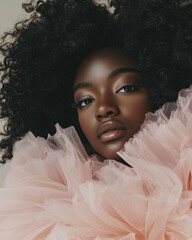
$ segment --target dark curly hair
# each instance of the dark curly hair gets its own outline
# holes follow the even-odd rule
[[[149,99],[153,112],[166,102],[175,101],[179,90],[189,86],[192,82],[192,7],[189,1],[175,0],[110,0],[111,11],[107,10],[105,5],[98,4],[92,0],[56,0],[34,1],[23,5],[24,9],[30,13],[30,18],[17,24],[12,32],[5,33],[0,46],[0,50],[4,57],[0,67],[2,74],[1,82],[2,86],[0,94],[1,118],[7,120],[2,133],[4,137],[0,143],[0,148],[3,152],[2,163],[12,158],[12,152],[13,144],[24,136],[30,130],[37,136],[47,137],[47,133],[54,134],[57,121],[62,127],[75,126],[83,141],[86,145],[86,140],[81,131],[78,123],[76,111],[72,106],[73,100],[73,82],[80,62],[89,54],[97,49],[108,46],[116,47],[135,60],[145,73]]]

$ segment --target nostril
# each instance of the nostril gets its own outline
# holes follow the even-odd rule
[[[98,120],[100,120],[104,118],[109,117],[116,116],[119,112],[118,108],[115,107],[117,106],[102,106],[98,107],[98,108],[95,115]]]
[[[113,115],[113,111],[108,111],[107,114],[108,115],[106,116]]]
[[[100,119],[104,117],[107,117],[113,115],[115,113],[112,111],[107,111],[109,112],[105,112],[107,113],[103,115],[97,115],[97,118]]]
[[[103,116],[98,114],[96,115],[99,119],[100,118]]]

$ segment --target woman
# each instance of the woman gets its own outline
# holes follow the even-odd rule
[[[190,85],[191,81],[192,62],[191,41],[191,5],[183,1],[171,1],[165,4],[163,0],[129,1],[111,1],[112,12],[108,12],[105,8],[91,1],[74,1],[56,0],[24,5],[26,10],[33,12],[29,21],[18,24],[12,34],[13,42],[2,45],[1,49],[5,57],[2,67],[3,74],[1,91],[2,117],[8,117],[8,123],[5,130],[7,137],[1,141],[1,148],[5,150],[3,161],[12,157],[12,147],[16,140],[23,139],[14,145],[13,161],[9,175],[6,180],[5,188],[1,190],[0,227],[2,239],[147,239],[190,239],[192,235],[191,224],[192,220],[191,163],[190,157],[192,149],[191,132],[191,88],[181,91],[177,103],[170,103],[160,108],[165,102],[177,100],[178,91]],[[82,139],[83,145],[73,127],[62,129],[57,123],[64,127],[74,125]],[[44,139],[48,133],[53,134],[56,123],[57,134]],[[72,110],[73,101],[76,108]]]

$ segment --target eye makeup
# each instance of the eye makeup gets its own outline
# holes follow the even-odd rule
[[[127,86],[128,88],[135,87],[135,90],[137,90],[142,87],[143,87],[143,85],[142,76],[137,74],[124,74],[126,75],[121,75],[119,78],[115,79],[114,83],[113,90],[115,93],[119,92],[120,89]]]
[[[76,105],[75,103],[76,108],[82,109],[83,108],[90,104],[90,103],[94,101],[94,99],[89,97],[85,97],[77,101]]]

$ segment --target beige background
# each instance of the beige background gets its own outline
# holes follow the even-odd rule
[[[16,22],[21,19],[26,15],[24,11],[21,6],[24,1],[25,3],[25,0],[0,0],[0,34],[2,35],[3,32],[9,30],[11,30],[15,22]]]

